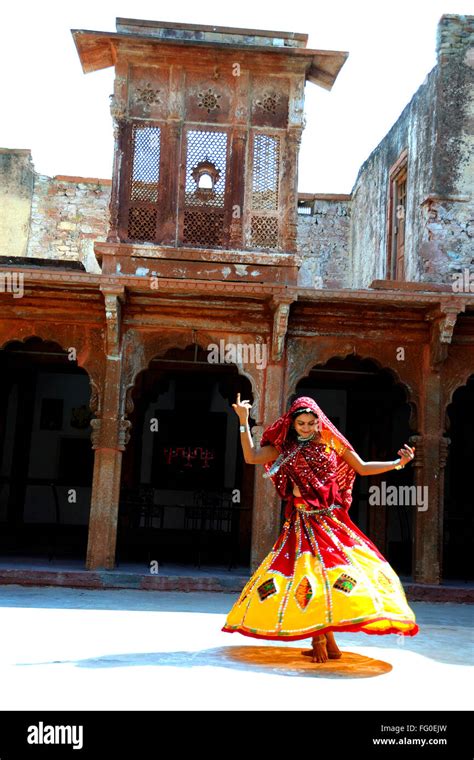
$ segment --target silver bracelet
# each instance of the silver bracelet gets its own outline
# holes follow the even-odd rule
[[[247,426],[245,425],[240,425],[239,429],[240,431],[240,433],[245,433],[247,430]]]

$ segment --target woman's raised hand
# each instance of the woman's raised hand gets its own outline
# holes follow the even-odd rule
[[[415,456],[415,447],[412,448],[406,444],[397,452],[401,460],[399,465],[405,466],[409,462],[413,460]]]
[[[245,424],[248,420],[249,416],[249,411],[251,408],[251,403],[247,400],[240,400],[240,392],[237,395],[236,403],[232,404],[232,407],[238,416],[241,424]]]

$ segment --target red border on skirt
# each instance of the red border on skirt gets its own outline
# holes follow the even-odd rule
[[[291,641],[300,640],[311,637],[315,635],[331,632],[362,632],[371,635],[379,635],[396,634],[406,636],[415,636],[419,631],[419,626],[415,623],[413,627],[408,631],[401,631],[397,628],[393,627],[382,631],[365,630],[363,622],[358,624],[342,626],[329,626],[308,632],[302,635],[288,636],[257,634],[239,628],[233,629],[224,626],[220,631],[231,633],[238,633],[253,638],[269,640]],[[379,618],[365,622],[369,623],[375,623],[388,618]],[[399,622],[403,622],[409,623],[409,620]]]

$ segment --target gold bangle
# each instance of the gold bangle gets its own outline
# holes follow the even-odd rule
[[[399,470],[404,468],[405,466],[406,465],[399,464],[397,465],[396,465],[394,469]]]

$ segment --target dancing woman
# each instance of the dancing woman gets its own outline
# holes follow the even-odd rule
[[[228,615],[222,630],[270,640],[295,640],[312,637],[312,660],[319,663],[342,656],[334,638],[334,631],[360,631],[370,634],[398,634],[412,636],[419,631],[398,576],[376,547],[351,520],[348,513],[352,498],[352,487],[356,475],[372,475],[402,468],[414,458],[414,449],[405,444],[398,452],[399,459],[391,462],[364,462],[311,397],[299,397],[291,406],[288,412],[264,430],[260,448],[254,449],[248,426],[250,401],[241,401],[238,393],[236,404],[232,405],[240,420],[241,443],[246,464],[263,464],[279,495],[286,500],[285,521],[280,535],[269,553],[249,580]]]

